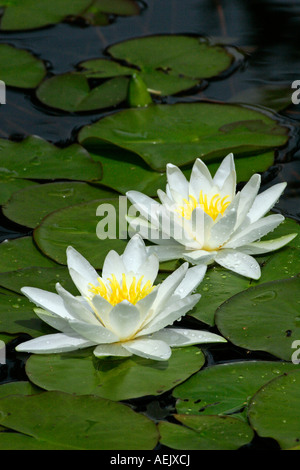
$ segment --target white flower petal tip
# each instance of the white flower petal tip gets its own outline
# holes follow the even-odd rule
[[[151,335],[151,338],[164,341],[171,347],[180,347],[184,346],[201,344],[214,343],[226,343],[227,341],[225,338],[219,335],[205,331],[189,329],[179,328],[166,328]]]
[[[167,361],[171,355],[170,346],[164,341],[149,338],[148,335],[174,323],[195,306],[201,294],[191,294],[203,278],[206,268],[199,266],[189,269],[189,263],[185,262],[159,285],[154,284],[158,272],[159,264],[157,255],[149,253],[141,236],[134,236],[128,243],[122,255],[118,254],[113,250],[108,253],[104,261],[101,278],[85,258],[70,246],[68,250],[68,265],[70,274],[82,296],[74,296],[62,287],[60,283],[55,284],[57,294],[25,286],[22,291],[38,308],[34,309],[39,318],[59,331],[57,334],[42,336],[21,344],[17,347],[18,351],[40,354],[61,353],[94,346],[94,355],[100,358],[111,356],[128,357],[134,354],[144,358],[160,361]]]
[[[133,231],[140,225],[143,237],[156,245],[147,248],[157,254],[160,261],[183,259],[194,265],[203,264],[207,265],[216,262],[244,276],[256,279],[260,278],[260,268],[253,259],[240,261],[244,265],[235,269],[226,252],[230,249],[246,254],[257,254],[275,249],[280,244],[260,242],[262,238],[277,227],[285,219],[281,214],[266,215],[275,205],[285,188],[287,183],[279,183],[260,193],[261,176],[257,173],[252,175],[240,192],[236,192],[236,173],[234,157],[233,153],[229,153],[221,162],[213,178],[205,163],[199,157],[194,161],[189,182],[180,169],[171,163],[167,163],[167,183],[166,188],[158,191],[160,202],[152,200],[141,193],[135,194],[131,200],[139,209],[143,200],[148,202],[142,206],[144,211],[138,222],[129,223]],[[154,225],[150,212],[150,208],[154,203],[157,210]],[[150,232],[150,226],[156,228],[154,232]]]

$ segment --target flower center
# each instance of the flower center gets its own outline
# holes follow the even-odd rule
[[[151,293],[154,287],[151,283],[151,281],[147,281],[143,287],[141,286],[144,275],[139,278],[138,282],[134,276],[130,284],[127,284],[126,276],[123,272],[122,277],[122,281],[120,284],[113,273],[112,276],[109,280],[109,285],[107,285],[103,282],[101,278],[98,278],[99,285],[95,286],[93,284],[89,284],[90,286],[89,290],[96,295],[98,294],[107,300],[113,307],[124,300],[128,300],[130,303],[135,304],[146,296]]]
[[[184,199],[184,205],[180,206],[176,211],[183,217],[189,220],[191,218],[193,210],[197,208],[197,207],[201,207],[205,213],[207,213],[214,221],[220,213],[222,216],[230,203],[230,201],[225,201],[230,197],[225,195],[222,199],[218,193],[214,195],[208,200],[207,194],[203,195],[203,191],[201,189],[198,201],[193,195],[189,195],[188,199]]]

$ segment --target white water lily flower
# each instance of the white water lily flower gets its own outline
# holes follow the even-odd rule
[[[128,217],[131,229],[156,244],[148,247],[149,253],[156,253],[161,261],[182,258],[195,265],[215,262],[226,268],[249,278],[258,279],[261,275],[260,266],[251,255],[262,254],[281,248],[294,238],[296,234],[287,235],[273,240],[259,241],[265,235],[276,228],[285,218],[279,214],[274,214],[264,217],[275,204],[286,187],[286,183],[278,183],[258,195],[261,179],[260,174],[254,174],[241,191],[236,193],[236,174],[233,154],[228,154],[221,163],[213,178],[202,160],[196,158],[189,182],[180,169],[172,164],[167,165],[167,181],[166,192],[158,190],[160,203],[137,191],[130,191],[125,194],[140,213],[139,217]]]
[[[223,337],[206,331],[176,328],[166,328],[193,308],[201,296],[191,292],[201,283],[206,271],[205,265],[188,269],[188,263],[184,264],[170,275],[159,285],[153,285],[158,273],[159,263],[156,254],[148,254],[143,239],[136,234],[128,243],[123,254],[119,255],[112,249],[105,258],[101,278],[85,258],[72,247],[67,248],[67,263],[70,274],[81,295],[76,297],[67,292],[58,282],[56,286],[57,294],[31,287],[23,287],[21,292],[39,307],[35,311],[38,316],[61,333],[42,336],[18,345],[16,350],[37,353],[57,353],[95,346],[94,352],[95,356],[128,356],[135,355],[156,360],[167,360],[171,354],[170,346],[182,346],[195,344],[226,341]]]

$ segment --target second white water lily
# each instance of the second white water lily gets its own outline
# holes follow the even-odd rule
[[[81,295],[75,297],[65,290],[60,284],[56,284],[57,294],[32,287],[23,287],[21,292],[37,305],[36,314],[44,321],[61,332],[43,336],[30,340],[17,346],[16,350],[37,353],[59,353],[94,346],[94,354],[99,357],[106,356],[127,356],[136,355],[155,360],[167,360],[171,355],[171,346],[184,346],[194,344],[226,341],[223,337],[206,331],[168,327],[194,307],[200,298],[200,294],[192,294],[193,290],[201,283],[206,271],[206,266],[198,266],[188,269],[188,263],[183,264],[160,284],[155,287],[154,282],[158,274],[159,264],[157,255],[149,254],[141,237],[137,234],[129,241],[123,254],[119,255],[112,249],[105,258],[101,277],[85,258],[72,247],[67,248],[67,261],[70,274]]]
[[[279,183],[258,194],[261,182],[260,174],[254,174],[241,191],[236,193],[236,174],[233,153],[224,158],[213,178],[204,162],[199,159],[195,161],[189,182],[179,168],[171,164],[167,164],[167,181],[166,192],[158,190],[160,203],[137,191],[127,191],[127,197],[140,213],[139,217],[129,219],[130,227],[155,244],[148,247],[149,253],[156,253],[161,261],[183,258],[193,264],[208,264],[214,261],[228,269],[250,278],[257,279],[261,276],[260,266],[252,255],[263,254],[280,248],[293,239],[297,234],[291,234],[273,240],[261,241],[259,240],[273,230],[285,219],[281,214],[266,215],[275,204],[286,187],[286,183]]]

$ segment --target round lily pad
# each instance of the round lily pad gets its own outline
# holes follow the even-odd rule
[[[246,290],[232,297],[221,305],[217,310],[215,316],[216,325],[222,334],[230,341],[234,344],[246,349],[265,351],[277,357],[291,362],[292,351],[293,353],[292,344],[294,340],[300,338],[300,319],[299,315],[300,293],[300,278],[298,274],[295,277],[278,281],[264,283]]]
[[[8,334],[25,333],[33,337],[36,337],[45,334],[53,333],[54,330],[48,326],[45,322],[41,321],[33,311],[34,305],[26,297],[8,291],[8,294],[0,293],[0,332]]]
[[[0,181],[0,204],[2,205],[6,203],[13,193],[19,190],[26,188],[30,186],[36,185],[36,183],[32,181],[24,179],[14,178],[11,177],[5,178],[3,174],[2,175]]]
[[[41,443],[48,443],[51,447],[57,444],[59,449],[72,450],[149,450],[154,448],[158,439],[158,435],[155,423],[141,414],[136,413],[127,406],[94,396],[79,396],[57,392],[46,392],[27,396],[15,395],[9,396],[0,400],[0,423],[12,430],[37,440],[37,449]],[[14,433],[12,433],[12,446],[14,446]],[[6,434],[6,441],[4,445],[8,446]]]
[[[40,224],[34,231],[34,239],[41,251],[58,263],[62,264],[66,264],[66,249],[70,244],[78,251],[97,269],[101,269],[105,258],[108,252],[113,249],[120,253],[123,252],[127,243],[127,223],[125,217],[122,218],[122,223],[119,222],[119,211],[121,212],[122,208],[119,204],[119,198],[113,198],[109,199],[101,199],[80,204],[64,208],[56,211],[46,216]],[[123,195],[125,205],[126,207],[126,199]]]
[[[63,148],[58,147],[37,136],[29,136],[20,142],[16,142],[5,139],[0,139],[0,178],[2,175],[16,178],[35,179],[60,179],[86,181],[101,180],[102,172],[99,162],[94,162],[90,157],[87,151],[78,144],[73,144],[67,147]]]
[[[73,205],[96,199],[114,196],[113,192],[100,187],[81,182],[54,182],[45,184],[38,184],[14,193],[8,202],[2,209],[5,216],[17,223],[28,227],[35,228],[47,214],[59,209]]]
[[[23,49],[18,49],[8,44],[0,44],[0,76],[7,86],[22,88],[35,88],[42,80],[46,74],[46,68],[43,61],[36,57],[28,51]]]
[[[34,266],[45,267],[52,267],[57,265],[54,261],[46,256],[38,249],[31,236],[28,236],[15,239],[4,241],[0,244],[0,257],[1,259],[0,272],[6,272]]]
[[[43,82],[36,91],[37,98],[45,105],[54,108],[69,112],[82,112],[99,110],[115,106],[126,100],[127,96],[128,78],[124,77],[116,77],[106,81],[102,84],[91,89],[87,78],[84,75],[74,72],[64,74],[55,76],[48,79]]]
[[[78,15],[90,5],[91,0],[52,0],[50,8],[48,0],[40,0],[38,9],[35,0],[22,0],[21,2],[18,0],[0,0],[0,7],[5,7],[1,22],[1,29],[6,31],[34,29],[61,22],[67,17],[73,15]]]
[[[159,422],[158,428],[160,435],[160,443],[172,449],[185,450],[236,450],[252,441],[254,435],[253,431],[248,424],[238,419],[232,417],[210,416],[197,416],[175,415],[176,419],[184,425],[179,425],[164,421]]]
[[[209,366],[202,370],[177,387],[173,391],[173,396],[177,399],[176,406],[177,412],[181,414],[196,415],[212,415],[229,414],[241,412],[247,407],[250,399],[257,391],[262,386],[270,380],[297,367],[293,364],[279,361],[239,361]]]
[[[166,164],[171,162],[178,166],[192,164],[198,157],[208,162],[214,159],[223,158],[227,153],[232,152],[239,156],[266,151],[275,147],[284,145],[288,141],[287,128],[281,126],[272,118],[258,111],[241,106],[206,102],[199,103],[179,103],[172,105],[154,105],[144,108],[135,108],[124,110],[103,118],[93,124],[83,127],[78,136],[79,142],[87,148],[96,149],[101,155],[101,149],[109,145],[123,148],[139,155],[152,169],[165,172]]]
[[[148,395],[160,395],[185,380],[202,367],[205,361],[202,351],[195,347],[185,347],[181,348],[173,348],[171,358],[167,361],[161,362],[145,359],[140,357],[96,359],[91,350],[87,350],[63,354],[41,355],[32,355],[27,362],[26,371],[30,381],[42,388],[48,390],[58,390],[69,393],[96,395],[116,401],[140,397]]]
[[[233,61],[233,57],[224,47],[211,45],[204,39],[195,37],[180,35],[156,35],[124,41],[109,47],[107,51],[113,58],[124,61],[139,70],[139,74],[141,78],[146,84],[149,90],[159,95],[170,95],[191,88],[200,83],[202,79],[216,76],[230,67]]]
[[[63,287],[74,295],[80,295],[69,274],[68,268],[64,266],[60,266],[56,265],[55,267],[37,267],[33,266],[18,270],[0,273],[0,286],[13,292],[21,294],[21,288],[26,286],[39,288],[48,291],[55,292],[55,286],[58,281]]]
[[[282,449],[290,449],[299,446],[300,436],[299,419],[300,421],[300,400],[299,396],[300,376],[299,370],[294,370],[287,373],[277,378],[272,380],[262,387],[254,396],[251,401],[248,414],[251,425],[260,436],[272,438],[276,440]]]

